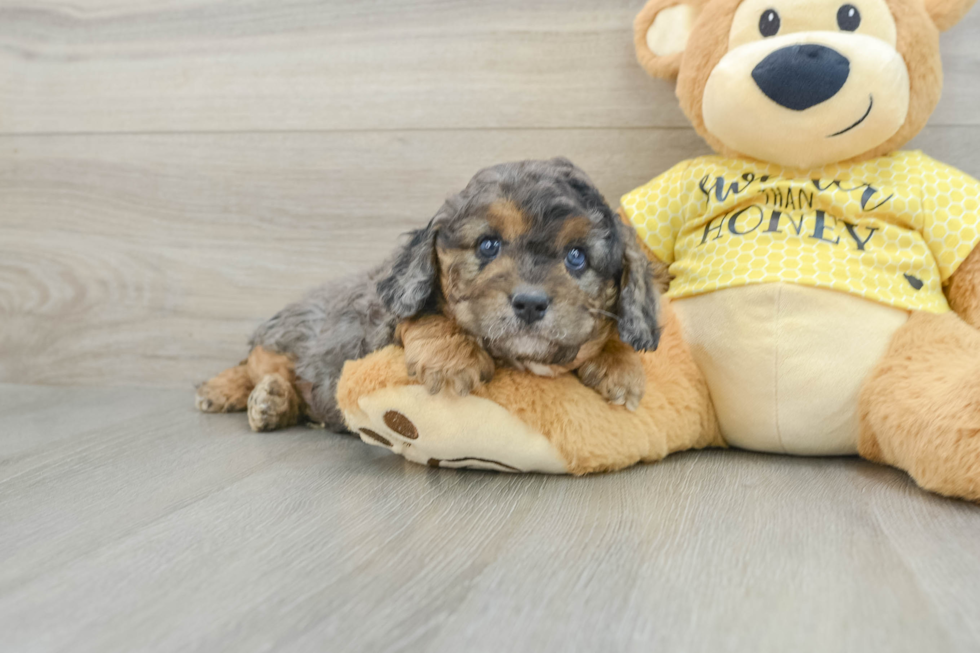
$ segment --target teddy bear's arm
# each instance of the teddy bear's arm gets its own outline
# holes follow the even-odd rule
[[[951,308],[966,322],[976,328],[980,328],[980,247],[976,247],[951,277],[946,289],[947,297]]]

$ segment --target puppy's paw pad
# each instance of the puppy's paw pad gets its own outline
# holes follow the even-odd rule
[[[274,375],[269,375],[264,378],[253,390],[249,396],[247,409],[249,424],[253,431],[260,432],[273,430],[293,425],[295,421],[294,408],[292,404],[292,390],[286,382]]]

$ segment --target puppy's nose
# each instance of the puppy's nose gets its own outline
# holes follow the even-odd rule
[[[548,296],[542,292],[538,291],[522,292],[515,295],[511,300],[514,311],[517,316],[526,323],[531,324],[542,319],[545,315],[550,304],[550,300]]]
[[[828,100],[836,95],[848,79],[850,70],[849,60],[833,49],[815,44],[787,46],[773,52],[755,67],[751,75],[764,94],[779,105],[792,110],[803,111]]]

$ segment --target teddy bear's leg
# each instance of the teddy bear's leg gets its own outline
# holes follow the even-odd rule
[[[642,356],[647,381],[645,394],[635,412],[610,403],[571,374],[547,379],[509,369],[499,369],[491,382],[462,398],[446,391],[433,395],[407,377],[404,351],[392,346],[346,364],[336,395],[349,427],[360,434],[366,443],[386,448],[412,461],[435,466],[466,466],[511,471],[537,471],[579,474],[620,469],[641,462],[656,461],[677,450],[723,445],[707,387],[682,337],[671,307],[665,302],[662,317],[664,328],[659,350]]]
[[[921,487],[944,495],[980,501],[980,333],[953,313],[941,314],[913,313],[908,322],[896,333],[887,353],[874,370],[863,388],[860,402],[862,431],[859,443],[859,453],[867,459],[892,465],[908,472]]]

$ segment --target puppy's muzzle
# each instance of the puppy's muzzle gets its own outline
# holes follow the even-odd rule
[[[517,293],[512,297],[511,302],[515,314],[524,322],[529,325],[534,323],[544,318],[550,305],[550,299],[543,291],[526,291]]]

